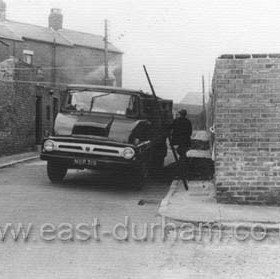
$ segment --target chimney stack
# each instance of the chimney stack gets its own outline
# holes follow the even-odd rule
[[[62,29],[63,21],[63,16],[61,10],[61,9],[56,8],[52,8],[49,17],[49,28],[51,28],[55,30],[56,31],[60,29]]]
[[[2,22],[6,20],[6,3],[2,0],[0,0],[0,21],[2,21]]]

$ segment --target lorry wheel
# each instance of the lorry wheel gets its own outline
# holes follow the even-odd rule
[[[56,183],[61,182],[64,178],[67,172],[67,167],[63,166],[62,163],[52,161],[48,161],[47,164],[47,173],[49,178],[52,183]]]

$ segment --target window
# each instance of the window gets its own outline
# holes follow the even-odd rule
[[[33,63],[33,58],[34,52],[29,50],[23,50],[23,61],[28,64],[32,65]]]
[[[133,116],[137,115],[138,111],[138,99],[137,97],[132,95],[129,101],[128,107],[127,107],[126,111],[126,115],[129,116]]]
[[[110,92],[92,91],[88,90],[82,91],[72,90],[69,94],[67,104],[63,107],[69,110],[75,111],[96,112],[106,113],[113,114],[125,115],[129,114],[130,117],[137,116],[138,112],[138,108],[137,97],[129,94],[114,93]]]

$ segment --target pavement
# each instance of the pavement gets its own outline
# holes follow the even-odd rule
[[[230,228],[242,225],[242,227],[249,228],[249,229],[259,224],[264,225],[267,230],[275,231],[279,232],[280,228],[280,207],[228,204],[221,204],[216,202],[215,195],[215,190],[214,180],[200,180],[188,181],[189,190],[186,191],[181,180],[173,180],[168,193],[162,201],[159,207],[159,214],[180,222],[187,222],[196,224],[201,223],[219,223],[225,228]],[[211,158],[211,150],[191,150],[187,153],[187,157],[198,158],[202,160]],[[207,133],[204,131],[200,131],[192,138],[199,138],[199,140],[207,140]]]
[[[39,158],[39,152],[25,152],[27,153],[13,154],[15,155],[4,156],[0,157],[0,169],[14,165],[20,163],[32,160]]]

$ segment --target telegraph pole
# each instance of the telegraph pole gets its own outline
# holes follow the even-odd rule
[[[56,84],[56,40],[54,37],[53,44],[52,60],[52,81],[54,87]]]
[[[205,108],[205,88],[204,75],[202,75],[202,97],[203,111]]]
[[[107,86],[108,84],[108,23],[106,19],[105,21],[105,28],[104,32],[105,30],[104,43],[104,56],[105,72],[104,85]]]
[[[202,109],[203,121],[202,119],[203,123],[203,128],[206,129],[206,113],[205,98],[205,88],[204,75],[202,75],[202,101],[203,111]]]

